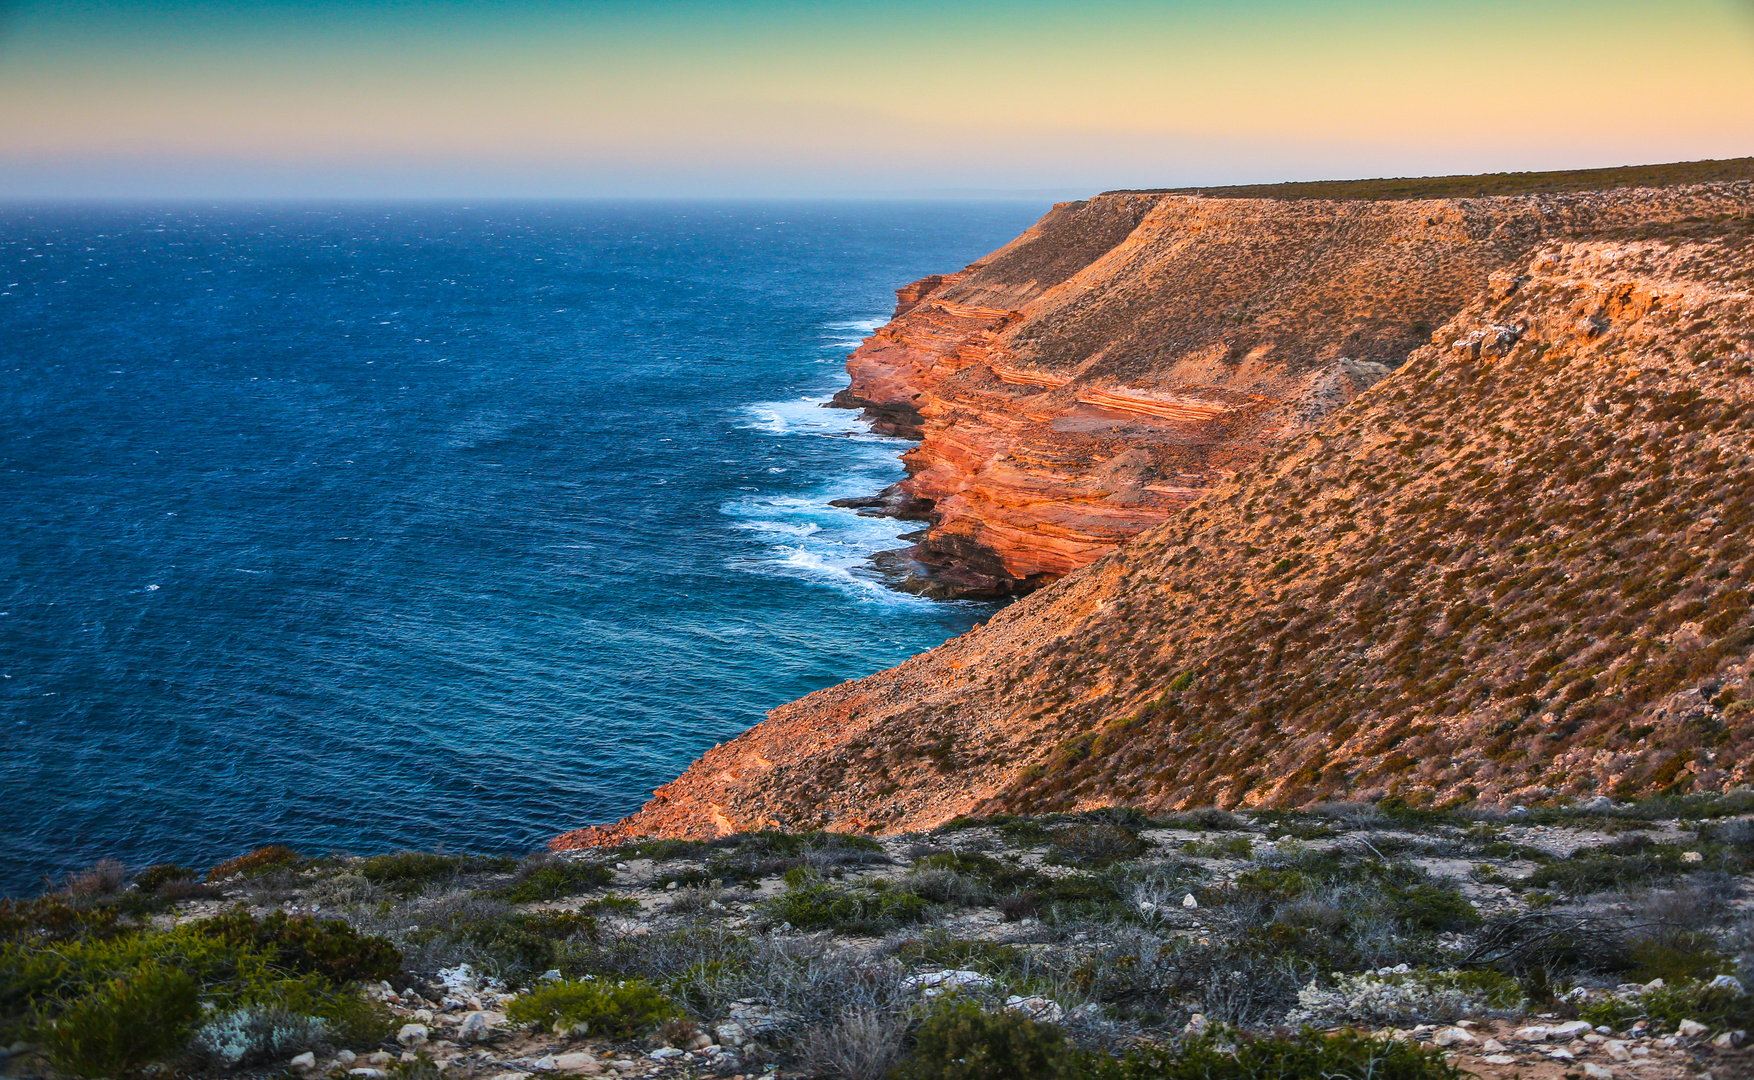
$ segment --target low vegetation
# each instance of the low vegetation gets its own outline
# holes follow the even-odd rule
[[[770,1064],[786,1074],[876,1080],[1033,1076],[1102,1080],[1327,1077],[1447,1080],[1467,1070],[1477,1045],[1433,1046],[1432,1032],[1463,1020],[1530,1055],[1513,1033],[1524,1025],[1580,1018],[1660,1057],[1672,1033],[1704,1031],[1700,1039],[1754,1027],[1754,998],[1740,988],[1754,972],[1754,927],[1741,912],[1754,852],[1754,805],[1734,794],[1626,804],[1555,805],[1531,812],[1332,803],[1300,812],[1195,812],[1158,818],[1125,809],[959,822],[933,833],[890,838],[756,833],[706,843],[657,841],[579,857],[543,853],[520,860],[403,852],[365,859],[243,858],[193,898],[168,895],[197,876],[179,867],[98,868],[68,877],[56,894],[0,903],[0,1037],[67,1076],[134,1077],[162,1065],[192,1075],[279,1068],[308,1051],[320,1072],[345,1066],[484,1079],[570,1052],[676,1075],[754,1075]]]

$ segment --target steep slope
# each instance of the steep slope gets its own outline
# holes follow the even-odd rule
[[[1176,519],[997,614],[990,623],[887,672],[813,693],[706,756],[621,825],[567,834],[562,847],[646,834],[696,836],[767,826],[892,830],[927,827],[959,814],[1126,803],[1153,809],[1202,804],[1291,805],[1334,796],[1517,799],[1604,791],[1619,796],[1747,782],[1754,757],[1751,580],[1754,569],[1754,247],[1745,222],[1727,222],[1716,239],[1576,243],[1543,248],[1518,272],[1495,274],[1488,290],[1375,389],[1221,484]]]
[[[1122,193],[1058,206],[1018,240],[957,274],[927,279],[901,291],[896,317],[852,355],[842,405],[863,407],[879,429],[922,440],[905,458],[911,476],[887,500],[892,507],[935,524],[911,554],[922,568],[914,586],[935,595],[991,596],[1028,591],[1092,561],[1186,505],[1273,446],[1301,432],[1378,380],[1481,291],[1492,271],[1522,261],[1541,243],[1744,212],[1747,193],[1733,184],[1570,194],[1400,201],[1225,199]]]

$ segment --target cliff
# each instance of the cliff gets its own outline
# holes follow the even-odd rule
[[[815,692],[708,754],[623,823],[559,837],[561,848],[645,835],[702,836],[773,826],[889,831],[927,828],[958,815],[1098,806],[1293,805],[1339,796],[1520,800],[1603,792],[1617,797],[1746,783],[1754,753],[1750,532],[1754,522],[1754,249],[1748,221],[1705,189],[1526,202],[1516,215],[1497,202],[1271,206],[1123,196],[1058,208],[1035,233],[929,292],[856,358],[857,387],[886,409],[876,374],[919,387],[927,447],[1006,437],[1012,459],[1050,455],[1058,438],[1113,439],[1121,424],[1162,436],[1132,447],[1171,457],[1201,498],[1171,520],[996,614],[989,623],[889,671]],[[1102,391],[1173,403],[1171,389],[1227,406],[1229,441],[1200,443],[1213,420],[1120,414],[1107,432],[1064,431]],[[1406,345],[1413,316],[1439,310],[1477,276],[1482,288],[1392,375],[1362,394],[1348,381],[1312,410],[1295,395],[1351,363],[1388,362]],[[1139,224],[1076,272],[1042,257],[1024,271],[1028,250],[1064,222],[1091,221],[1086,237],[1118,235],[1135,214]],[[923,380],[924,329],[982,322],[980,360]],[[947,528],[978,538],[1006,536],[974,509],[1017,497],[997,480],[941,507]],[[1168,265],[1206,284],[1174,302],[1174,319],[1120,299]],[[1259,288],[1225,292],[1224,244],[1258,246]],[[1030,543],[1004,555],[1017,570],[1066,567],[1061,547]],[[1485,264],[1554,231],[1583,231],[1587,216],[1594,241],[1549,243],[1503,267]],[[1377,237],[1344,259],[1310,237]],[[1105,462],[1062,465],[1068,487],[1094,476]],[[969,475],[1023,475],[995,460]],[[914,479],[946,484],[929,464]]]
[[[1557,240],[1600,237],[1744,210],[1746,192],[1721,184],[1603,192],[1408,200],[1213,198],[1167,193],[1116,193],[1058,206],[1014,242],[956,274],[932,276],[898,291],[897,315],[850,356],[851,384],[836,403],[863,408],[876,429],[921,440],[905,458],[909,477],[883,500],[891,509],[933,522],[927,537],[908,554],[919,566],[910,587],[935,596],[997,596],[1027,592],[1093,561],[1189,504],[1270,449],[1307,430],[1395,368],[1484,288],[1490,274]]]

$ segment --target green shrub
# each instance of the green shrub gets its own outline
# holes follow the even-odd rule
[[[879,934],[902,925],[924,921],[930,917],[931,905],[920,896],[898,889],[845,889],[805,876],[792,882],[786,892],[768,902],[769,918],[805,930],[829,929],[846,933]]]
[[[1573,895],[1582,895],[1616,889],[1650,885],[1674,880],[1686,872],[1681,849],[1672,845],[1657,845],[1642,835],[1602,846],[1579,848],[1570,858],[1554,861],[1538,867],[1523,883],[1526,888],[1555,889]]]
[[[474,921],[465,928],[462,935],[477,945],[494,960],[505,976],[516,981],[521,976],[535,976],[558,965],[559,959],[559,944],[576,940],[595,940],[598,932],[597,920],[589,915],[572,912],[539,911],[528,913],[516,913]]]
[[[58,896],[46,896],[27,901],[16,901],[0,898],[0,941],[60,942],[87,937],[111,937],[135,932],[134,928],[119,922],[119,912],[113,907],[74,907]]]
[[[141,872],[135,879],[135,885],[141,892],[156,893],[166,884],[174,882],[193,882],[198,876],[197,871],[174,864],[156,864]]]
[[[250,877],[293,866],[302,861],[302,855],[283,845],[270,845],[215,865],[207,874],[207,881],[217,882],[239,874]]]
[[[517,865],[515,860],[482,858],[413,851],[405,851],[375,856],[361,860],[354,869],[374,885],[385,888],[401,896],[416,894],[432,884],[453,879],[464,873],[503,872],[513,870]]]
[[[1736,963],[1718,951],[1715,942],[1709,935],[1694,931],[1684,931],[1633,942],[1629,950],[1630,978],[1641,983],[1661,979],[1666,983],[1677,983],[1692,980],[1709,980],[1716,975],[1733,973]]]
[[[1249,1040],[1228,1036],[1197,1039],[1177,1049],[1150,1048],[1134,1052],[1110,1066],[1099,1063],[1095,1073],[1110,1080],[1459,1080],[1465,1074],[1444,1060],[1443,1050],[1423,1047],[1412,1041],[1373,1039],[1350,1032],[1327,1036],[1309,1030],[1296,1035]],[[1225,1044],[1234,1039],[1234,1049]]]
[[[992,975],[999,975],[1019,970],[1024,966],[1026,954],[1016,946],[981,940],[953,939],[939,931],[931,931],[924,937],[904,944],[895,953],[896,959],[908,968],[927,967],[980,971]]]
[[[974,1003],[952,1000],[938,1006],[919,1027],[914,1052],[891,1073],[893,1080],[1069,1080],[1081,1074],[1084,1058],[1071,1047],[1060,1028],[1033,1020],[1016,1011],[987,1012]]]
[[[515,998],[507,1008],[507,1020],[515,1024],[528,1024],[550,1027],[558,1023],[579,1033],[614,1039],[632,1038],[679,1014],[677,1006],[644,979],[634,979],[623,982],[586,980],[552,982]],[[576,1031],[582,1025],[586,1032]]]
[[[351,925],[339,920],[321,920],[309,915],[289,916],[277,910],[258,920],[241,907],[191,925],[199,932],[238,947],[257,950],[267,956],[275,967],[291,974],[316,974],[337,983],[384,980],[398,973],[402,956],[387,939],[360,935]]]
[[[1714,988],[1703,982],[1689,982],[1628,995],[1614,995],[1604,1000],[1588,1003],[1580,1009],[1580,1016],[1594,1025],[1604,1025],[1623,1030],[1639,1020],[1645,1020],[1660,1031],[1674,1031],[1683,1019],[1691,1019],[1714,1029],[1746,1029],[1754,1027],[1754,994],[1740,993],[1731,988]]]
[[[613,879],[613,869],[603,864],[560,857],[549,857],[527,862],[520,867],[513,882],[494,893],[511,903],[532,903],[556,900],[609,884]]]
[[[187,973],[166,964],[149,962],[76,1001],[43,1030],[43,1040],[52,1063],[63,1072],[92,1077],[121,1076],[137,1073],[142,1066],[171,1056],[181,1049],[200,1011],[197,981]]]

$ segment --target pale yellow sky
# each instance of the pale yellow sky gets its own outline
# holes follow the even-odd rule
[[[1754,154],[1754,11],[1747,2],[1354,2],[887,4],[350,3],[284,5],[168,2],[21,4],[0,25],[0,195],[109,194],[888,194],[960,188],[1029,190],[1575,167]]]

